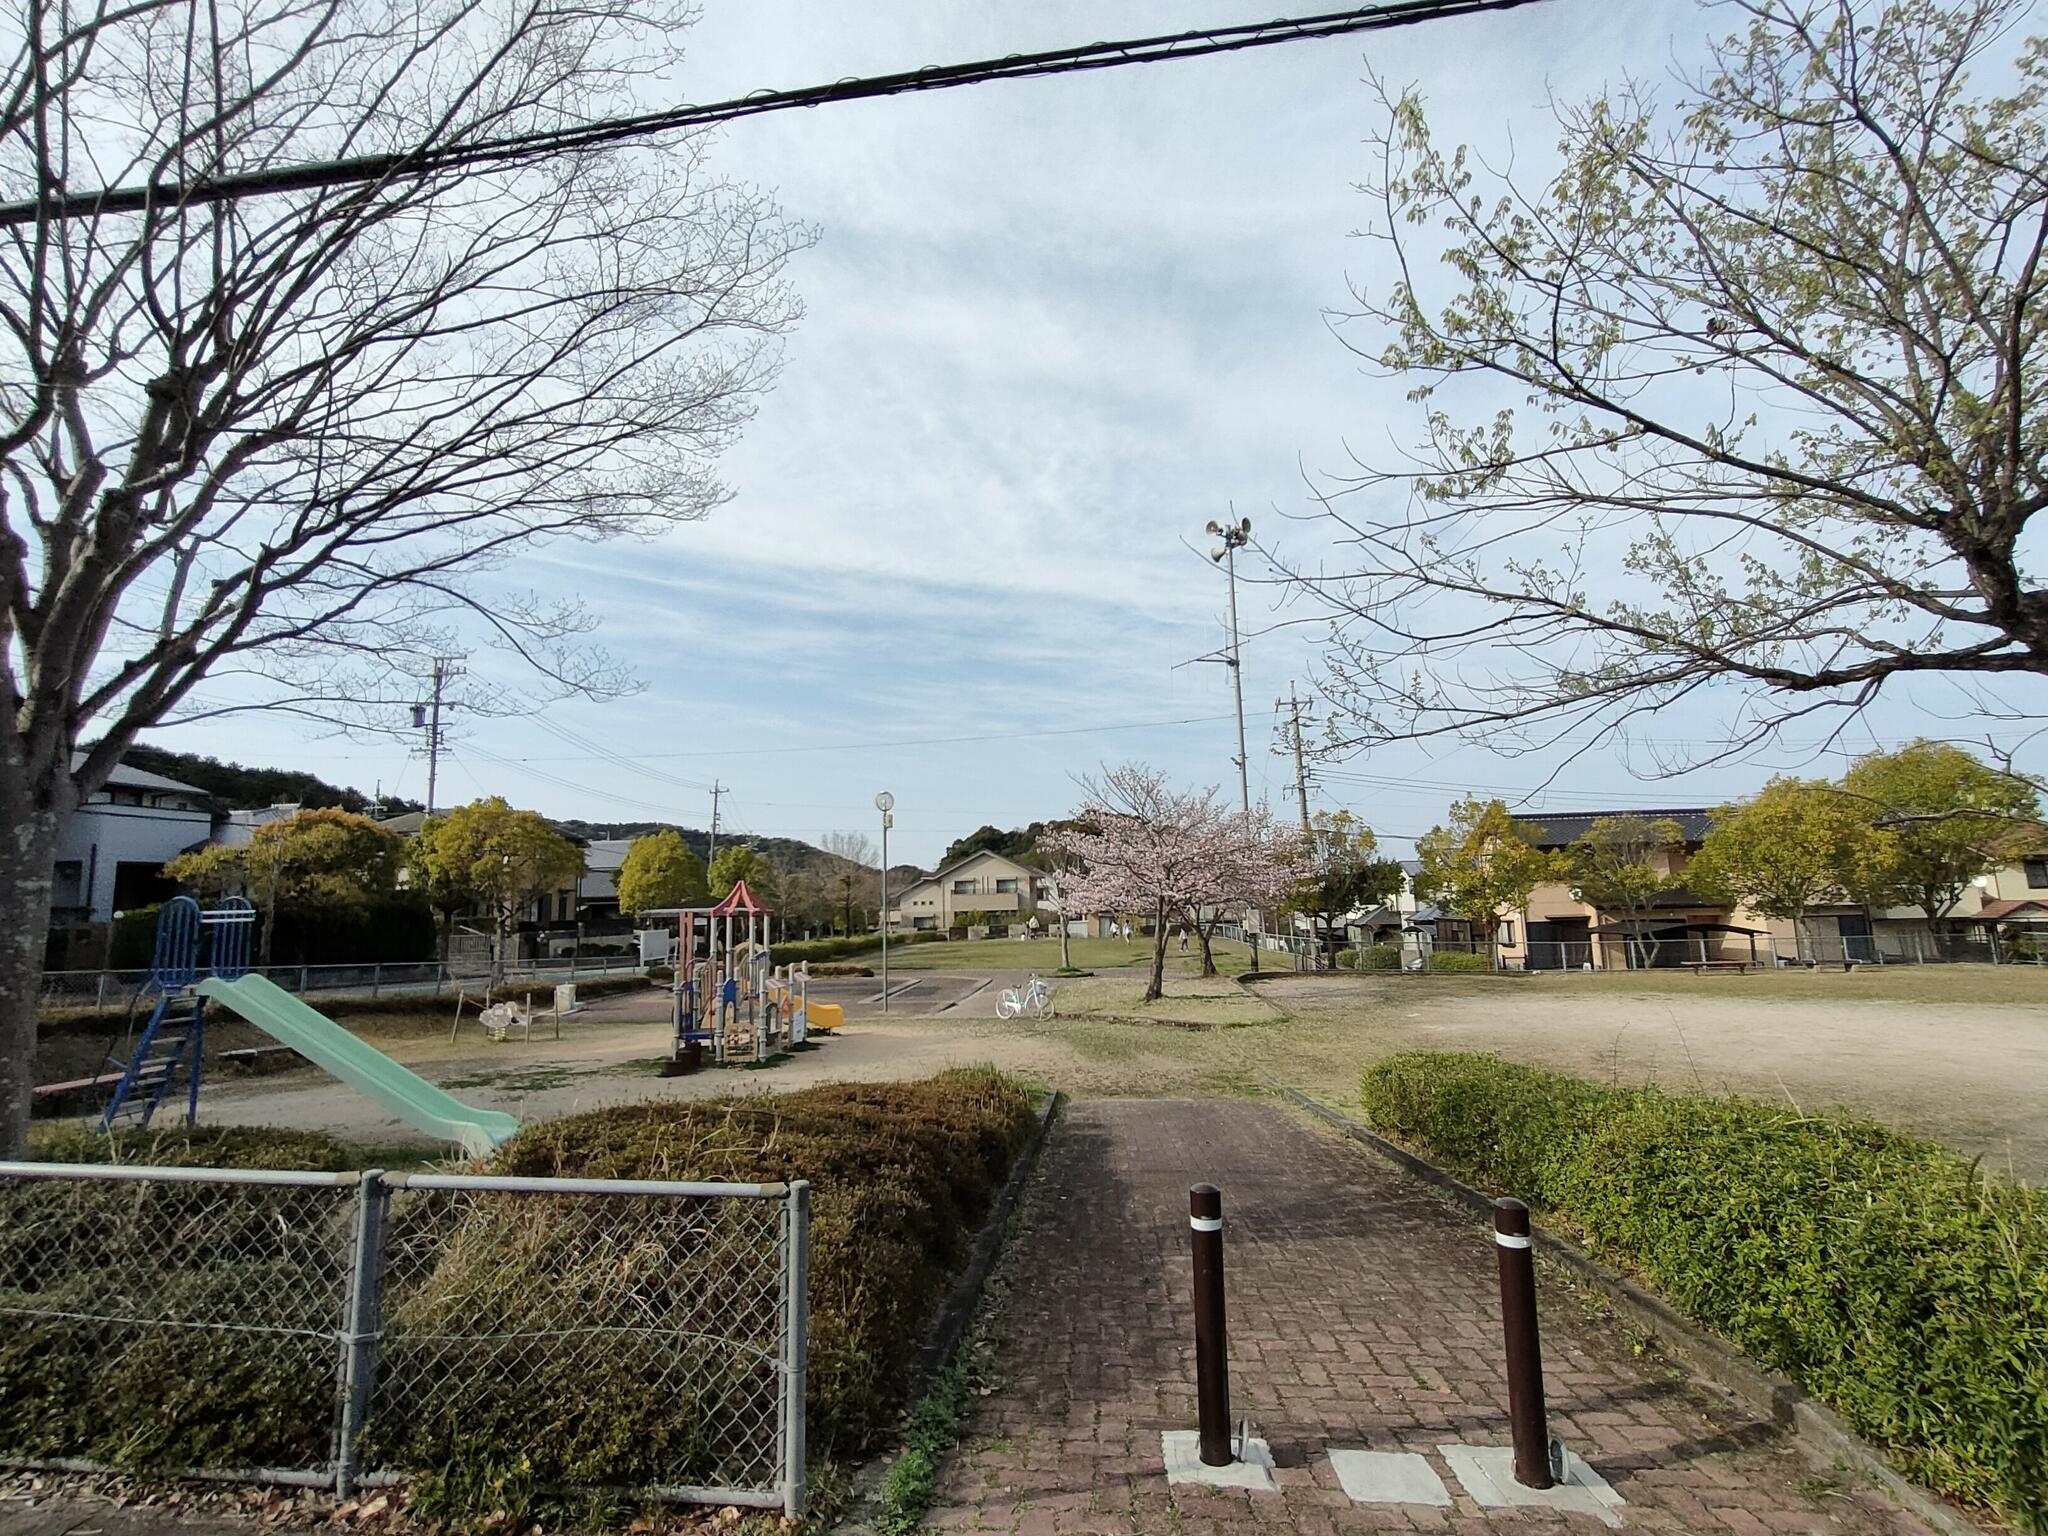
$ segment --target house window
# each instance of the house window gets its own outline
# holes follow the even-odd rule
[[[2023,868],[2027,886],[2031,889],[2048,889],[2048,857],[2023,859]]]
[[[52,904],[58,907],[70,907],[84,905],[83,882],[83,863],[77,860],[56,861],[54,872]]]
[[[953,881],[952,890],[954,894],[973,894],[975,890],[975,881],[971,878],[964,878]]]
[[[995,891],[1000,894],[1014,894],[1018,891],[1019,883],[1016,879],[997,879],[995,883]]]
[[[1513,946],[1515,942],[1515,924],[1511,921],[1501,921],[1498,928],[1497,941],[1502,946]]]

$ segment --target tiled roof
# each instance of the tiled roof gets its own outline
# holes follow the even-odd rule
[[[1711,828],[1713,811],[1705,808],[1661,809],[1619,809],[1551,814],[1536,812],[1516,812],[1516,820],[1539,830],[1539,847],[1560,848],[1571,843],[1588,831],[1596,821],[1606,818],[1635,817],[1648,824],[1667,819],[1677,823],[1687,841],[1701,841]]]

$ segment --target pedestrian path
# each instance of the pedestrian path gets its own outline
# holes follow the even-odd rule
[[[931,1527],[1032,1536],[1210,1536],[1233,1532],[1605,1532],[1594,1513],[1481,1507],[1441,1447],[1508,1445],[1494,1250],[1489,1228],[1402,1172],[1276,1107],[1244,1101],[1110,1101],[1073,1104],[1045,1153],[1002,1268],[1007,1297],[992,1393],[945,1472]],[[1920,1522],[1810,1466],[1780,1430],[1653,1358],[1639,1358],[1622,1332],[1545,1275],[1539,1280],[1551,1430],[1611,1484],[1625,1530],[1740,1536],[1926,1536]],[[1224,1189],[1232,1410],[1271,1446],[1275,1492],[1167,1484],[1161,1432],[1195,1427],[1187,1187],[1205,1180]],[[1355,1504],[1330,1458],[1331,1450],[1419,1454],[1449,1502]]]

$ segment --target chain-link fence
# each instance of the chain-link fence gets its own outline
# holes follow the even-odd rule
[[[601,1487],[671,1500],[803,1510],[809,1187],[802,1183],[749,1185],[0,1163],[0,1463],[65,1470],[140,1469],[351,1490],[428,1471],[478,1486]]]

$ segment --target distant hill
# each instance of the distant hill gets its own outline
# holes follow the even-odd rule
[[[593,822],[576,819],[553,819],[553,823],[566,837],[585,842],[607,839],[631,839],[666,830],[678,832],[687,847],[701,859],[707,858],[710,837],[706,830],[656,822]],[[759,851],[778,871],[813,870],[835,874],[845,861],[804,841],[782,837],[722,833],[721,846],[743,843]]]
[[[225,763],[211,756],[172,751],[139,744],[130,748],[122,760],[127,766],[179,780],[206,792],[220,810],[253,809],[292,803],[315,809],[338,808],[362,814],[395,815],[424,808],[418,801],[386,796],[380,807],[356,789],[333,785],[309,772]]]
[[[960,859],[979,852],[991,851],[1032,868],[1045,868],[1045,860],[1038,850],[1040,837],[1058,823],[1034,822],[1023,828],[1004,830],[988,824],[952,843],[941,857],[938,868],[944,869]]]

